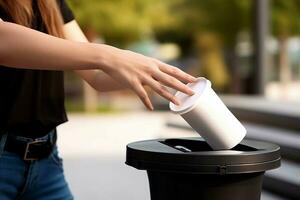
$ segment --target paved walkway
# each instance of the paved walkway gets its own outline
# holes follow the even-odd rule
[[[126,151],[126,144],[133,141],[165,137],[197,136],[196,134],[166,127],[165,124],[167,118],[172,114],[157,112],[152,113],[148,112],[136,112],[130,113],[95,115],[69,115],[69,122],[59,127],[59,141],[58,143],[61,155],[64,159],[65,171],[76,200],[150,200],[147,178],[145,171],[139,171],[124,164]]]

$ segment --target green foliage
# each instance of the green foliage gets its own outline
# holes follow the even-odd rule
[[[249,26],[251,19],[250,13],[252,1],[246,0],[188,0],[184,2],[185,11],[183,11],[186,18],[186,23],[190,24],[190,28],[192,32],[199,32],[203,31],[208,32],[213,32],[217,33],[224,42],[228,44],[232,44],[235,42],[237,34],[241,31],[249,28]]]
[[[76,100],[68,98],[67,98],[65,102],[66,111],[69,113],[78,113],[85,112],[84,103],[82,100]],[[112,107],[111,105],[103,103],[99,103],[96,110],[94,111],[97,113],[116,113],[121,111]]]
[[[283,37],[287,37],[291,35],[299,34],[300,32],[300,1],[298,0],[273,0],[271,1],[272,9],[272,28],[273,32],[276,36]]]
[[[225,44],[232,47],[235,44],[238,32],[245,30],[248,31],[252,28],[253,13],[253,0],[68,0],[75,13],[77,19],[83,28],[92,28],[105,38],[106,42],[114,45],[123,46],[147,36],[154,34],[162,36],[164,40],[169,40],[187,41],[187,38],[192,38],[197,34],[203,32],[212,32],[218,34]],[[300,4],[299,0],[270,0],[271,6],[271,21],[273,33],[278,36],[281,35],[287,35],[298,34],[300,31]]]
[[[133,41],[140,40],[142,36],[152,34],[153,30],[168,26],[172,26],[177,21],[173,19],[169,4],[177,0],[99,0],[68,0],[75,13],[77,19],[83,28],[91,28],[95,30],[104,37],[107,43],[119,45],[125,45]]]

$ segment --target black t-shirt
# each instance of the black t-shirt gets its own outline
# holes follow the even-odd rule
[[[21,136],[34,137],[41,137],[60,124],[66,122],[67,118],[64,105],[64,94],[63,71],[34,70],[28,69],[19,69],[2,66],[0,66],[0,137],[4,132],[13,133]],[[37,5],[36,0],[33,0],[33,8],[34,16],[32,28],[42,32],[47,33],[46,29],[42,21]],[[74,17],[71,11],[64,0],[57,0],[62,15],[65,23],[72,21]],[[9,22],[13,22],[12,18],[0,6],[0,18],[5,21]]]

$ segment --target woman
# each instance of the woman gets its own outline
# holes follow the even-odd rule
[[[128,88],[134,91],[149,110],[154,110],[143,85],[147,85],[160,95],[177,104],[181,103],[164,87],[168,86],[192,96],[192,91],[181,82],[193,82],[197,79],[176,68],[149,57],[105,45],[89,43],[76,22],[71,11],[64,0],[0,0],[0,88],[1,92],[0,107],[0,200],[11,200],[15,199],[32,200],[68,200],[73,198],[64,177],[61,161],[57,154],[56,145],[56,126],[67,121],[64,105],[63,70],[73,70],[94,88],[99,91],[110,91]]]

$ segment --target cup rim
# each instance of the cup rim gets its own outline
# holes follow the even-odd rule
[[[169,108],[173,113],[182,115],[187,113],[194,109],[197,105],[199,101],[207,89],[211,88],[211,82],[207,79],[203,77],[198,77],[197,80],[197,82],[200,81],[204,82],[205,84],[203,91],[202,90],[201,94],[198,94],[197,99],[190,105],[186,107],[182,108],[179,107],[181,106],[178,106],[171,102],[169,104]],[[175,97],[176,96],[180,93],[182,92],[178,91],[175,93]],[[187,85],[192,84],[190,83],[186,85],[189,86]]]

